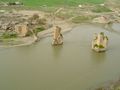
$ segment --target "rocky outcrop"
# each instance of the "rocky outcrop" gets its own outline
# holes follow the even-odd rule
[[[52,45],[59,45],[63,44],[63,37],[61,33],[61,28],[58,26],[56,26],[54,31],[53,32],[53,40]]]
[[[98,34],[95,33],[94,36],[94,38],[92,42],[92,49],[98,52],[106,51],[108,43],[108,37],[103,35],[105,34],[102,32]]]

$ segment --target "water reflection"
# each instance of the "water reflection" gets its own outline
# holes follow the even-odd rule
[[[105,62],[103,61],[106,60],[106,56],[107,50],[106,52],[102,52],[98,53],[94,51],[91,51],[91,55],[92,61],[93,59],[95,63]]]
[[[63,48],[63,45],[53,46],[51,45],[53,53],[53,57],[54,55],[55,59],[58,59],[59,58]]]
[[[26,90],[35,90],[36,88],[40,90],[44,90],[47,88],[50,90],[88,90],[85,88],[89,88],[100,84],[118,75],[119,77],[120,69],[119,71],[120,65],[120,58],[119,60],[120,55],[119,54],[120,50],[119,45],[120,47],[120,36],[114,33],[108,32],[101,28],[96,26],[96,27],[92,25],[80,25],[82,26],[76,28],[72,31],[64,35],[64,44],[59,46],[52,46],[51,43],[52,39],[53,38],[49,37],[43,39],[39,42],[35,44],[28,46],[18,47],[7,49],[0,48],[0,59],[1,73],[0,77],[2,77],[1,80],[0,84],[0,90],[13,90],[16,88],[22,88]],[[109,37],[110,39],[109,46],[107,51],[102,53],[98,53],[91,50],[91,42],[92,36],[94,33],[101,32],[101,31],[105,32]],[[3,88],[1,88],[2,86],[6,86]],[[11,80],[12,78],[12,82],[11,84]]]

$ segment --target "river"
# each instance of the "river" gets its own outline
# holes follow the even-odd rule
[[[104,29],[100,27],[91,25],[83,25],[85,24],[73,28],[73,30],[68,33],[64,33],[64,44],[61,46],[53,46],[51,45],[52,39],[51,37],[47,37],[42,39],[38,42],[32,45],[19,47],[9,48],[0,48],[0,90],[88,90],[94,87],[101,85],[110,80],[114,80],[114,79],[119,77],[120,75],[120,37],[118,34],[111,32],[107,31]],[[105,32],[105,33],[109,38],[109,42],[108,49],[106,52],[102,53],[97,53],[91,50],[91,42],[94,33],[101,32],[101,31]]]

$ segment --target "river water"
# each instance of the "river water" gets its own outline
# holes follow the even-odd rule
[[[109,32],[99,27],[91,25],[83,25],[85,24],[78,26],[68,33],[64,34],[64,44],[61,46],[55,46],[55,47],[51,45],[52,39],[51,37],[47,37],[43,39],[41,39],[41,41],[29,46],[16,47],[12,48],[0,48],[0,90],[88,90],[96,86],[98,86],[104,84],[104,83],[119,77],[120,75],[120,37],[119,35],[115,33]],[[105,32],[105,33],[109,38],[109,44],[108,49],[106,52],[102,53],[97,53],[91,50],[91,42],[93,34],[101,31]]]

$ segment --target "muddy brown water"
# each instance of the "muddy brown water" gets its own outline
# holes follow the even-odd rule
[[[47,37],[43,39],[41,39],[41,41],[29,46],[16,47],[12,48],[0,48],[0,90],[88,90],[96,86],[98,86],[108,81],[119,77],[120,75],[120,37],[118,34],[106,31],[106,30],[96,26],[90,25],[81,25],[77,27],[76,27],[71,31],[68,33],[64,34],[64,44],[61,46],[56,46],[54,47],[51,45],[52,39],[51,37]],[[107,34],[109,38],[109,44],[108,49],[106,52],[102,53],[97,53],[91,50],[91,42],[93,34],[101,31],[105,32],[106,36]]]

